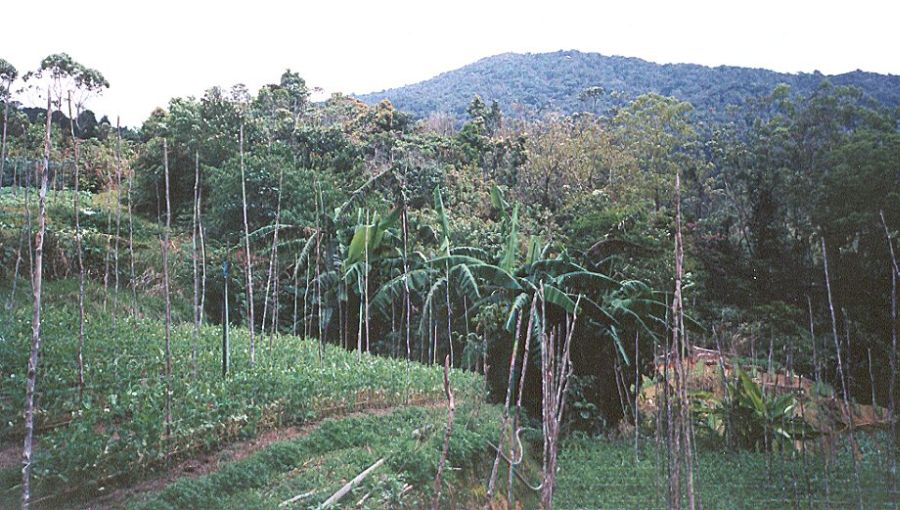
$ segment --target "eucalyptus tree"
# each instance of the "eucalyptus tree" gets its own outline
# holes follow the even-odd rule
[[[77,370],[79,393],[85,385],[83,356],[85,315],[84,308],[84,286],[85,274],[80,223],[80,199],[79,152],[79,140],[76,136],[76,127],[75,120],[83,109],[87,98],[110,85],[99,71],[87,68],[73,61],[65,53],[48,57],[42,62],[39,74],[48,72],[51,82],[55,83],[61,107],[63,90],[67,94],[70,134],[73,146],[74,186],[73,209],[75,224],[75,242],[79,271],[79,327],[77,357]],[[73,95],[76,110],[73,112]],[[118,162],[118,146],[116,153]]]
[[[108,87],[108,83],[98,71],[84,67],[73,60],[67,54],[54,54],[43,59],[38,70],[27,74],[29,80],[37,80],[41,85],[46,84],[46,99],[47,103],[44,147],[43,166],[41,170],[38,200],[38,230],[35,236],[32,275],[33,308],[31,354],[29,358],[26,385],[25,420],[25,435],[23,451],[23,470],[22,507],[28,509],[30,502],[30,481],[33,439],[34,398],[37,368],[41,337],[41,302],[44,236],[46,228],[46,198],[49,178],[51,142],[51,123],[53,106],[60,109],[64,92],[70,94],[73,89],[80,92],[79,101],[82,105],[85,96],[100,89]],[[79,366],[79,379],[83,380],[83,369]],[[79,344],[79,362],[83,339],[82,335]],[[80,293],[80,302],[83,303],[83,289]],[[77,215],[78,202],[76,198],[75,206]],[[83,280],[83,268],[80,272]]]
[[[46,197],[48,185],[51,143],[51,94],[48,86],[43,162],[40,175],[40,185],[38,197],[38,230],[35,235],[34,246],[34,259],[31,276],[33,303],[31,347],[26,378],[25,429],[23,450],[22,489],[22,510],[27,510],[30,505],[30,483],[32,463],[32,453],[34,426],[34,400],[38,360],[41,338],[41,303],[44,235],[46,228]]]
[[[690,103],[650,93],[639,97],[618,112],[612,121],[615,131],[615,139],[635,155],[642,177],[638,184],[650,191],[655,210],[659,210],[671,197],[673,176],[677,169],[696,165],[692,164],[697,137],[690,118],[693,108]]]

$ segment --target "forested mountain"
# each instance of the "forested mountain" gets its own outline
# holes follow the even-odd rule
[[[732,502],[759,508],[887,508],[896,498],[900,435],[896,413],[900,214],[900,112],[889,77],[854,75],[868,93],[838,77],[794,76],[740,69],[667,66],[574,53],[500,57],[491,74],[437,78],[447,89],[426,91],[437,105],[459,97],[460,111],[414,123],[415,105],[380,100],[373,106],[340,93],[316,102],[303,77],[289,69],[253,93],[242,85],[209,88],[201,97],[175,97],[126,132],[88,111],[88,101],[110,86],[102,74],[64,53],[49,55],[20,79],[49,109],[21,108],[18,69],[0,60],[0,508],[58,508],[83,508],[125,489],[128,508],[429,508],[591,508],[693,508],[681,501]],[[608,114],[539,115],[504,123],[516,82],[533,85],[526,107],[557,96],[556,108],[611,110]],[[593,68],[618,69],[609,82],[576,77]],[[234,456],[268,437],[280,442],[249,458]],[[717,122],[730,104],[744,101],[738,122]],[[537,74],[516,61],[553,60]],[[180,480],[144,500],[139,487],[160,488],[175,477]],[[502,82],[508,94],[477,88]]]
[[[900,106],[900,76],[856,71],[838,75],[824,75],[818,72],[794,74],[780,73],[768,70],[728,66],[710,67],[692,64],[658,64],[641,59],[575,51],[560,51],[552,53],[528,54],[507,53],[482,59],[474,63],[416,84],[356,96],[371,105],[387,97],[399,109],[424,117],[435,112],[448,113],[458,120],[466,119],[466,107],[476,94],[488,101],[497,101],[505,115],[529,116],[548,111],[558,111],[569,114],[581,111],[605,113],[646,93],[656,93],[688,101],[695,107],[698,120],[709,122],[729,120],[728,106],[743,104],[746,100],[767,94],[778,84],[785,83],[797,94],[808,95],[825,79],[836,85],[854,85],[886,107]]]

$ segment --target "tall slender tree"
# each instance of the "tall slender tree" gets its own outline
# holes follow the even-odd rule
[[[43,268],[43,246],[46,227],[46,198],[48,185],[51,143],[51,90],[48,86],[43,163],[40,175],[40,186],[38,196],[38,228],[34,241],[34,260],[31,273],[33,303],[31,349],[28,364],[26,384],[25,419],[25,433],[23,449],[22,490],[22,509],[27,510],[30,506],[31,493],[30,489],[34,424],[34,401],[41,336],[41,308]]]

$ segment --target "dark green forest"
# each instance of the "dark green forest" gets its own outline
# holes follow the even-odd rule
[[[76,280],[81,262],[88,281],[132,304],[132,314],[161,319],[152,303],[163,295],[157,235],[174,251],[165,273],[166,297],[171,282],[176,321],[222,325],[226,302],[231,327],[249,331],[249,366],[285,334],[315,339],[321,358],[324,346],[439,366],[443,363],[484,376],[491,401],[509,406],[520,391],[524,420],[540,421],[548,406],[542,364],[545,337],[571,340],[571,374],[565,374],[563,436],[615,435],[636,422],[641,380],[657,380],[667,357],[696,348],[713,350],[746,369],[797,375],[842,400],[889,410],[891,453],[896,456],[897,265],[900,218],[900,78],[859,72],[830,77],[817,74],[785,75],[763,70],[653,64],[639,60],[571,52],[493,57],[416,85],[355,98],[342,93],[314,102],[304,78],[289,70],[260,89],[211,87],[202,97],[174,97],[137,126],[122,127],[90,109],[89,99],[109,86],[97,72],[60,57],[22,84],[42,83],[54,114],[17,103],[15,68],[2,60],[4,112],[0,233],[0,279],[5,293],[28,288],[28,238],[38,216],[22,216],[19,190],[38,189],[44,158],[51,194],[43,256],[43,277],[52,283]],[[774,430],[774,416],[725,426],[695,407],[696,428],[710,444],[767,451],[777,442],[797,440],[800,428]],[[72,195],[81,221],[73,230]],[[222,263],[230,264],[226,294]],[[128,260],[129,231],[137,240]]]
[[[518,118],[539,119],[549,112],[559,112],[570,115],[581,111],[608,116],[643,94],[670,96],[692,104],[694,125],[704,131],[711,125],[744,121],[748,114],[754,117],[760,112],[746,108],[748,100],[769,94],[778,84],[790,85],[793,99],[798,100],[813,93],[824,79],[835,85],[857,87],[870,105],[879,104],[889,109],[900,105],[900,77],[859,71],[830,76],[819,72],[789,74],[760,69],[727,66],[709,67],[692,64],[659,64],[632,57],[609,56],[572,50],[534,54],[507,53],[490,57],[415,84],[356,96],[372,106],[386,97],[398,108],[423,119],[441,113],[461,125],[467,118],[466,108],[474,95],[496,101],[505,115]]]

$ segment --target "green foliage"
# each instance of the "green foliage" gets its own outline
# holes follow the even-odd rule
[[[739,367],[735,366],[734,371],[735,376],[725,382],[725,394],[723,398],[716,398],[708,394],[699,394],[694,396],[694,411],[699,424],[705,427],[711,432],[741,448],[757,450],[792,448],[792,441],[814,437],[816,431],[795,412],[800,404],[798,396],[793,393],[767,395],[748,374]]]
[[[419,508],[428,501],[443,441],[444,410],[408,407],[383,416],[372,415],[325,421],[308,435],[288,442],[277,443],[246,459],[232,463],[212,474],[195,479],[182,480],[131,506],[136,509],[213,508],[275,507],[297,495],[309,495],[293,504],[290,508],[311,508],[319,505],[346,482],[383,457],[388,461],[363,481],[342,503],[345,507],[368,493],[367,508]],[[451,439],[449,464],[466,471],[481,464],[488,454],[487,440],[495,441],[497,409],[464,405],[455,411],[458,422]],[[443,492],[447,502],[468,497],[458,486],[467,473],[458,470],[445,471],[444,481],[449,488]],[[408,484],[412,490],[402,488]]]
[[[713,68],[690,64],[658,64],[635,58],[611,56],[575,51],[560,51],[551,53],[521,54],[507,53],[486,58],[419,83],[358,96],[371,105],[387,97],[397,107],[425,119],[431,112],[449,112],[460,123],[470,118],[475,97],[496,101],[506,116],[533,117],[549,109],[566,114],[588,111],[597,114],[604,114],[643,94],[652,93],[675,97],[694,104],[702,121],[708,124],[732,121],[734,116],[731,106],[741,107],[747,99],[768,93],[780,83],[787,83],[799,94],[808,94],[826,77],[819,73],[788,74],[758,69],[723,66]],[[836,84],[857,86],[890,108],[900,104],[900,79],[896,77],[856,71],[829,77]],[[480,100],[479,114],[485,110],[484,100]],[[587,94],[582,93],[592,88],[599,89]]]
[[[179,457],[222,446],[271,428],[302,423],[320,416],[344,413],[370,405],[385,406],[403,403],[409,397],[441,400],[443,394],[441,370],[368,355],[360,362],[349,352],[329,345],[320,364],[315,342],[284,336],[274,337],[271,349],[259,349],[256,368],[248,369],[248,337],[245,330],[232,329],[232,375],[221,378],[221,328],[205,326],[197,340],[199,356],[196,367],[187,362],[191,357],[192,329],[186,322],[173,331],[173,358],[182,361],[174,364],[173,437],[167,441],[164,437],[163,400],[164,396],[162,326],[157,321],[128,319],[121,308],[116,319],[103,310],[93,289],[88,295],[92,302],[86,324],[84,397],[80,399],[72,363],[76,343],[68,341],[77,325],[77,301],[59,285],[50,284],[45,311],[39,408],[36,419],[40,445],[35,466],[41,494],[62,494],[60,482],[84,484],[88,495],[108,477],[134,479],[161,466],[171,452]],[[0,398],[0,442],[16,438],[23,419],[15,395],[23,394],[30,325],[30,309],[24,304],[0,315],[0,378],[3,382]],[[461,398],[473,398],[481,389],[476,376],[454,371],[453,385]]]
[[[316,224],[316,210],[317,190],[321,190],[326,211],[337,204],[342,195],[328,175],[320,176],[311,170],[297,166],[283,150],[261,148],[245,155],[245,170],[248,208],[247,213],[250,232],[273,224],[276,214],[278,191],[278,171],[283,168],[283,178],[281,224],[296,227]],[[243,228],[240,158],[231,158],[222,168],[212,172],[208,179],[210,210],[208,223],[212,235],[234,241]]]
[[[852,449],[847,442],[830,454],[811,451],[805,453],[789,451],[778,454],[749,451],[726,452],[698,447],[694,474],[698,499],[705,507],[724,509],[809,507],[816,508],[851,508],[856,506],[856,489],[853,471]],[[665,451],[655,451],[649,441],[641,448],[639,461],[635,463],[633,442],[598,438],[574,438],[561,445],[554,508],[569,510],[588,508],[646,509],[666,507]],[[865,508],[891,507],[888,453],[878,447],[888,441],[884,434],[860,435],[858,439],[864,458],[856,461],[860,469],[863,503]]]

